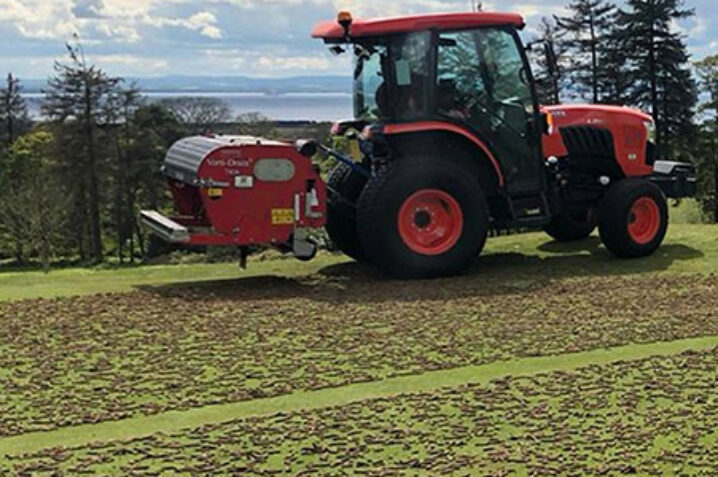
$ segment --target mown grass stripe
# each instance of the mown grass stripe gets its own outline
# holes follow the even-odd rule
[[[429,391],[447,387],[455,387],[467,384],[482,384],[508,376],[528,376],[543,373],[572,370],[591,365],[604,365],[621,361],[639,360],[653,356],[670,356],[692,350],[699,351],[718,347],[718,336],[649,344],[634,345],[552,356],[527,358],[484,365],[457,368],[315,391],[301,392],[270,398],[209,406],[182,411],[171,411],[157,415],[136,417],[124,420],[69,427],[51,431],[31,433],[0,439],[0,456],[37,452],[43,449],[60,446],[67,447],[81,446],[89,443],[138,438],[161,432],[172,432],[249,417],[343,405],[353,402],[408,393]]]

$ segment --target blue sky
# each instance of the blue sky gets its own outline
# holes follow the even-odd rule
[[[330,56],[320,42],[308,38],[312,26],[317,21],[334,17],[337,9],[350,9],[357,16],[389,15],[417,12],[458,11],[470,9],[471,0],[124,0],[0,0],[0,74],[7,70],[26,78],[43,78],[50,73],[53,61],[65,55],[64,44],[76,32],[82,36],[89,58],[113,74],[125,76],[160,76],[174,74],[277,76],[324,74],[346,74],[346,62]],[[676,26],[687,34],[691,52],[697,58],[718,52],[718,30],[709,26],[718,23],[718,2],[714,0],[687,0],[687,6],[697,9],[696,18]],[[566,0],[490,0],[483,2],[486,10],[517,11],[527,16],[529,31],[537,25],[542,15],[561,14]]]

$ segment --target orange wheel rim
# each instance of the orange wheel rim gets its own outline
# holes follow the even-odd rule
[[[412,251],[424,255],[439,255],[448,251],[454,247],[461,236],[463,229],[463,215],[460,207],[456,199],[446,192],[435,189],[422,189],[406,199],[400,210],[398,219],[399,233],[402,240]]]
[[[637,200],[633,205],[630,211],[628,227],[628,231],[631,238],[637,244],[644,245],[649,243],[654,240],[659,231],[661,223],[661,216],[659,207],[655,200],[648,197],[644,197]]]

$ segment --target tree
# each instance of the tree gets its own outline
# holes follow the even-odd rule
[[[603,56],[608,52],[607,41],[610,35],[613,17],[616,10],[615,5],[604,0],[572,0],[568,7],[572,15],[564,17],[555,17],[559,29],[564,31],[561,42],[563,46],[571,55],[571,62],[567,72],[573,86],[580,95],[588,92],[594,104],[601,102],[603,94],[601,84]]]
[[[54,251],[61,245],[64,239],[63,229],[67,213],[67,196],[56,173],[56,164],[53,158],[53,136],[45,131],[38,131],[21,137],[11,146],[7,164],[0,178],[0,232],[10,236],[15,245],[16,253],[21,253],[17,260],[24,261],[24,252],[30,248],[37,253],[45,271],[49,270]]]
[[[535,77],[540,104],[559,104],[561,101],[561,95],[563,88],[563,82],[562,78],[563,66],[566,62],[568,50],[564,41],[565,31],[559,28],[555,20],[547,17],[542,17],[539,29],[540,34],[538,38],[531,43],[531,50],[533,50],[535,45],[539,45],[550,44],[555,50],[557,71],[555,71],[553,77],[550,73],[546,57],[542,52],[532,58],[536,70]]]
[[[48,88],[45,92],[46,99],[43,109],[46,115],[60,125],[64,124],[72,130],[72,134],[62,136],[67,142],[64,148],[67,154],[68,171],[76,185],[73,192],[79,221],[78,230],[83,231],[89,224],[90,246],[90,256],[96,264],[103,260],[103,245],[101,220],[100,163],[102,142],[98,138],[105,111],[104,107],[110,94],[119,85],[120,79],[108,76],[104,71],[94,65],[87,65],[82,47],[77,38],[75,45],[68,44],[69,63],[56,62],[54,66],[55,75],[48,80]],[[79,241],[81,256],[85,257],[84,236],[80,233]]]
[[[718,120],[718,55],[712,55],[694,64],[700,83],[700,89],[708,95],[708,99],[705,103],[701,105],[701,109],[705,111],[709,110],[716,114],[716,120]]]
[[[274,134],[276,124],[268,118],[262,114],[257,112],[250,112],[238,115],[236,119],[237,127],[239,134],[260,137],[271,138]]]
[[[618,13],[616,34],[629,62],[629,67],[624,74],[629,85],[627,97],[631,104],[649,109],[656,123],[656,140],[659,150],[672,153],[676,156],[684,153],[689,145],[694,143],[695,133],[693,126],[694,108],[697,101],[696,89],[689,68],[689,58],[682,36],[674,30],[675,21],[695,15],[692,10],[683,8],[684,0],[628,0],[625,8]]]
[[[713,55],[694,64],[699,79],[701,91],[707,95],[707,100],[700,106],[700,110],[707,115],[700,129],[699,177],[701,186],[700,197],[706,211],[711,215],[714,222],[718,223],[718,55]]]
[[[136,159],[132,150],[137,134],[136,128],[132,121],[133,114],[142,105],[142,99],[137,85],[133,84],[126,88],[119,88],[109,93],[108,98],[104,106],[105,112],[105,131],[111,142],[110,155],[112,160],[107,169],[111,174],[113,180],[111,186],[113,193],[112,215],[116,234],[118,258],[121,264],[125,260],[125,246],[129,241],[129,250],[130,262],[134,262],[134,240],[136,233],[136,226],[135,193],[133,189],[132,178],[136,172]]]
[[[228,107],[224,102],[217,98],[195,97],[181,97],[162,100],[161,104],[172,112],[178,122],[184,125],[190,134],[208,134],[213,132],[221,125],[230,121],[231,117],[230,111]]]
[[[131,119],[132,129],[134,136],[130,144],[128,153],[132,158],[132,168],[128,173],[128,184],[130,195],[127,206],[133,213],[134,232],[142,255],[146,255],[145,240],[141,228],[137,227],[136,218],[139,211],[139,204],[147,208],[155,210],[171,209],[172,203],[166,193],[166,179],[160,172],[165,155],[170,146],[185,135],[186,131],[169,109],[160,104],[155,103],[140,106],[134,113]]]
[[[22,88],[19,80],[9,73],[7,78],[5,87],[0,88],[0,121],[2,124],[2,130],[0,133],[0,139],[4,148],[8,149],[17,137],[25,132],[29,123],[28,111],[26,103],[21,94]]]
[[[625,74],[629,66],[629,61],[626,52],[623,48],[620,32],[614,26],[608,36],[603,39],[603,52],[599,66],[599,78],[601,97],[601,102],[611,104],[624,105],[629,103],[628,91],[631,85]]]

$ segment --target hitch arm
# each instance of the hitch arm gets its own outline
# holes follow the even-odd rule
[[[329,156],[346,165],[352,169],[356,172],[368,178],[372,177],[371,176],[370,172],[360,166],[350,158],[347,157],[331,148],[325,146],[321,144],[317,144],[318,148],[323,152]]]

